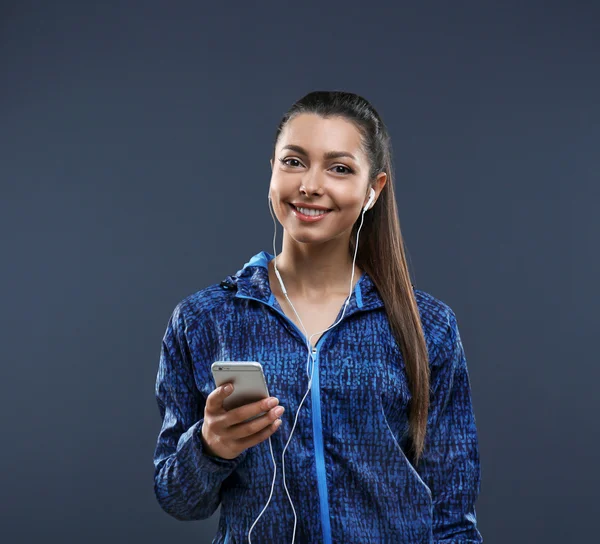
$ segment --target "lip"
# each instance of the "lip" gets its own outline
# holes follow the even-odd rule
[[[289,203],[291,209],[293,214],[300,220],[304,222],[311,223],[319,221],[325,218],[331,211],[326,208],[322,207],[306,206],[300,206],[302,207],[311,208],[309,209],[327,210],[324,214],[317,216],[311,216],[305,215],[300,212],[294,207],[296,205]]]

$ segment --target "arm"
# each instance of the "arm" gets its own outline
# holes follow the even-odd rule
[[[433,502],[433,544],[477,544],[484,541],[476,526],[475,502],[480,491],[481,476],[477,429],[471,398],[470,383],[465,355],[454,312],[450,309],[448,317],[448,330],[436,356],[431,360],[430,403],[425,449],[416,469],[431,490]]]
[[[175,308],[170,318],[163,338],[156,381],[155,394],[162,422],[154,454],[154,490],[157,500],[164,511],[179,520],[197,520],[209,518],[216,510],[220,502],[220,489],[223,481],[246,455],[246,451],[231,460],[210,455],[204,450],[201,435],[206,398],[197,388],[194,379],[192,357],[185,335],[185,320],[182,302]],[[203,357],[195,352],[194,357]]]

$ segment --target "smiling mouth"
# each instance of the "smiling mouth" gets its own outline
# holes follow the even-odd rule
[[[292,208],[293,209],[301,213],[305,212],[309,212],[308,213],[304,213],[304,215],[313,215],[317,216],[326,214],[333,210],[329,209],[325,209],[303,208],[299,208],[290,203],[289,204]],[[300,212],[301,209],[304,212]]]
[[[329,214],[333,210],[313,210],[305,208],[298,208],[292,204],[288,203],[297,219],[307,223],[319,221]]]

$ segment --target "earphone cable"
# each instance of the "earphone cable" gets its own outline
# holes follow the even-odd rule
[[[355,271],[355,265],[358,248],[360,231],[362,228],[364,220],[364,215],[368,208],[369,204],[364,207],[362,211],[360,225],[358,229],[352,266],[352,272],[350,282],[350,291],[343,308],[342,314],[337,322],[326,329],[322,331],[314,333],[308,337],[308,333],[299,315],[288,296],[280,274],[277,268],[276,239],[277,227],[271,204],[270,194],[269,196],[269,207],[274,224],[273,248],[275,272],[281,284],[282,290],[286,299],[293,310],[301,325],[307,340],[308,355],[306,371],[308,379],[308,387],[298,407],[290,434],[282,452],[282,470],[284,487],[294,515],[294,524],[292,544],[294,544],[297,524],[297,515],[288,489],[286,484],[285,471],[285,453],[290,442],[297,423],[299,412],[307,396],[311,389],[314,370],[314,360],[310,342],[310,339],[317,334],[323,334],[337,325],[343,318],[353,292],[353,286]],[[262,515],[266,510],[271,500],[276,479],[276,464],[272,447],[271,435],[268,436],[270,451],[274,467],[274,473],[272,482],[270,495],[266,504],[250,528],[248,535],[249,544],[251,544],[250,533]]]

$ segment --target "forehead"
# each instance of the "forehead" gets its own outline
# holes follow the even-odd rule
[[[315,114],[300,114],[287,123],[280,136],[278,149],[287,144],[294,144],[303,147],[310,154],[321,155],[325,152],[333,150],[350,152],[356,156],[362,158],[361,145],[361,136],[355,125],[343,118],[339,117],[324,118]]]

